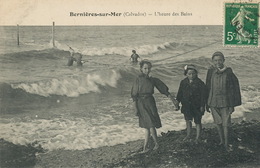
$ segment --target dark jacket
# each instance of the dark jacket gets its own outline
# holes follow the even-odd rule
[[[206,101],[206,87],[204,83],[201,79],[197,78],[194,79],[192,83],[190,83],[188,78],[186,78],[181,81],[177,95],[176,99],[182,104],[181,112],[185,114],[186,113],[194,113],[200,115],[202,115],[205,114],[200,112],[200,107],[205,107]]]
[[[223,73],[227,73],[226,80],[227,94],[226,92],[227,97],[227,101],[228,107],[233,107],[241,105],[241,96],[239,84],[238,78],[236,77],[231,68],[228,67]],[[213,73],[217,72],[216,71],[214,67],[212,67],[208,70],[206,79],[207,95],[207,99],[209,99],[210,92],[211,88],[211,80]]]

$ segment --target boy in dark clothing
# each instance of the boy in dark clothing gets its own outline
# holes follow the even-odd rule
[[[184,75],[187,76],[186,78],[181,81],[177,95],[176,101],[181,102],[182,106],[181,111],[184,115],[184,117],[186,121],[187,131],[187,136],[183,139],[186,140],[190,139],[192,125],[193,118],[196,125],[196,131],[197,133],[195,143],[198,143],[200,138],[201,128],[202,130],[201,120],[203,115],[204,115],[206,100],[206,87],[204,83],[201,79],[198,78],[198,73],[195,66],[193,65],[186,65],[184,68]]]

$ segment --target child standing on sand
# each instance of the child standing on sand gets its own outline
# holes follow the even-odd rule
[[[150,135],[151,134],[155,144],[153,150],[159,149],[159,145],[157,141],[157,135],[156,128],[160,128],[162,126],[160,118],[157,109],[154,97],[153,98],[154,88],[155,87],[158,89],[160,93],[166,95],[166,96],[171,98],[171,100],[174,100],[173,96],[169,93],[168,88],[162,81],[157,78],[150,77],[149,74],[151,71],[152,66],[151,62],[147,61],[148,60],[144,60],[140,62],[140,66],[141,74],[138,76],[133,84],[131,92],[131,97],[133,98],[135,111],[137,116],[139,117],[139,125],[141,128],[145,128],[145,138],[144,145],[142,153],[145,153],[149,151],[148,147],[148,143]]]
[[[196,145],[199,141],[202,127],[201,121],[202,117],[203,116],[205,111],[206,97],[206,87],[204,83],[201,79],[198,78],[198,72],[195,66],[191,64],[192,65],[186,65],[184,68],[184,75],[187,77],[181,81],[177,95],[177,97],[178,105],[180,101],[182,105],[181,111],[184,115],[186,122],[187,131],[187,135],[184,139],[184,141],[189,140],[190,138],[192,126],[192,121],[193,119],[196,125],[196,137],[195,141]]]
[[[207,111],[210,112],[209,109],[210,108],[214,121],[217,127],[218,132],[220,139],[220,145],[224,145],[228,152],[230,149],[228,145],[228,127],[231,122],[231,115],[234,111],[234,107],[241,105],[241,95],[240,91],[239,82],[237,78],[233,72],[231,68],[224,65],[225,59],[223,53],[219,52],[215,52],[212,57],[212,61],[214,65],[209,68],[206,79],[206,84],[208,92]]]

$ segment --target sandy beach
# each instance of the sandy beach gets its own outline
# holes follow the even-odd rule
[[[259,108],[255,112],[246,113],[246,122],[241,118],[233,120],[232,129],[230,132],[230,142],[232,145],[232,151],[227,153],[222,146],[218,146],[218,136],[213,124],[204,125],[202,136],[202,141],[196,145],[193,141],[189,142],[183,142],[182,140],[186,134],[185,130],[179,131],[170,131],[161,135],[159,138],[160,149],[153,151],[152,150],[145,154],[141,154],[139,153],[142,149],[143,140],[139,140],[113,146],[107,146],[98,148],[82,150],[64,150],[44,151],[39,145],[38,147],[33,144],[25,146],[12,144],[1,139],[0,143],[1,147],[1,167],[34,167],[38,168],[63,167],[133,167],[158,167],[162,168],[171,167],[238,167],[259,167],[260,165],[259,157],[260,151],[257,147],[259,144],[260,136]],[[195,130],[192,131],[195,135]]]

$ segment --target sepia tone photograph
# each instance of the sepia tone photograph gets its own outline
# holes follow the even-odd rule
[[[55,168],[59,167],[72,168],[179,168],[226,167],[251,168],[260,167],[259,151],[260,131],[260,71],[259,24],[260,0],[229,1],[217,0],[208,1],[204,0],[163,0],[159,1],[137,0],[130,1],[124,0],[99,1],[89,0],[44,0],[0,0],[0,35],[0,168]]]

